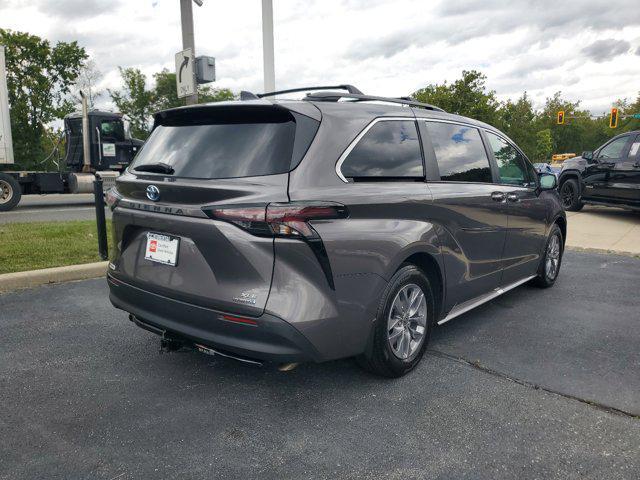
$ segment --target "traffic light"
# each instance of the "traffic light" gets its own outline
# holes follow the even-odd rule
[[[618,110],[617,108],[613,108],[611,109],[610,118],[610,128],[615,128],[617,127],[618,119]]]
[[[560,125],[564,124],[564,116],[565,112],[563,111],[558,111],[557,116],[557,124]]]

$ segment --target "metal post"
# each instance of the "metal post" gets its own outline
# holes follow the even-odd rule
[[[8,92],[6,78],[5,47],[0,44],[0,164],[14,164],[14,157],[12,140],[12,136],[8,98]]]
[[[191,48],[194,57],[195,59],[195,50],[194,29],[192,5],[192,0],[180,0],[181,18],[182,39],[183,49]],[[198,100],[197,87],[196,92],[192,95],[186,97],[186,104],[189,105],[197,104]],[[192,69],[194,77],[195,76],[195,69]],[[194,84],[197,84],[194,78]]]
[[[273,16],[273,5],[272,0],[262,0],[262,22],[263,44],[264,87],[264,92],[271,92],[275,91],[275,77],[274,54]]]
[[[90,138],[89,124],[88,109],[87,98],[85,94],[81,90],[82,106],[82,126],[83,148],[83,164],[82,171],[86,173],[90,172],[91,168]]]
[[[108,249],[106,225],[105,212],[105,207],[103,187],[103,181],[97,175],[93,183],[97,227],[98,243],[98,249],[99,255],[102,260],[108,260]]]

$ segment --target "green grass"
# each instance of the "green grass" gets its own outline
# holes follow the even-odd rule
[[[20,223],[0,224],[0,274],[14,272],[94,262],[99,261],[96,221],[89,221]],[[111,226],[109,219],[107,225],[109,248],[112,249]]]

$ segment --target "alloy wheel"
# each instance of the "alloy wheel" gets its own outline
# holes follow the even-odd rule
[[[561,193],[561,198],[563,206],[566,209],[572,206],[574,200],[575,194],[574,189],[571,183],[567,182],[562,186]]]
[[[425,337],[427,321],[427,305],[425,295],[421,287],[415,284],[409,284],[402,287],[395,296],[389,311],[387,327],[387,335],[389,344],[395,356],[401,359],[406,360],[415,354],[421,347]]]
[[[560,255],[561,249],[559,236],[554,234],[552,238],[551,238],[547,247],[545,263],[545,274],[548,280],[554,280],[558,273],[558,269],[560,261]]]

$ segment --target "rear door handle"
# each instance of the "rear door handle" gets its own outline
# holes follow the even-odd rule
[[[519,197],[517,193],[508,193],[506,196],[507,200],[511,202],[517,202],[519,201]]]
[[[492,192],[491,195],[492,200],[496,201],[497,202],[504,202],[506,197],[505,193],[503,192]]]

